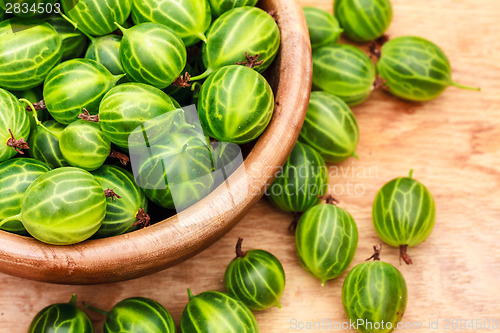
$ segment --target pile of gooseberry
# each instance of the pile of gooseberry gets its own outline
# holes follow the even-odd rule
[[[227,146],[245,144],[257,139],[269,125],[274,109],[274,94],[263,73],[275,59],[280,43],[280,31],[273,16],[256,6],[256,1],[196,0],[150,0],[146,1],[86,0],[57,2],[41,0],[19,1],[2,1],[2,19],[0,27],[0,165],[3,200],[0,204],[0,230],[33,237],[42,242],[55,245],[71,245],[92,238],[110,237],[129,232],[156,222],[164,216],[151,218],[147,213],[157,207],[182,210],[199,201],[224,181],[215,176],[239,155]],[[198,113],[194,117],[181,107],[197,104]]]
[[[225,143],[246,144],[258,138],[270,123],[274,106],[274,94],[263,73],[273,62],[280,44],[280,32],[274,17],[256,6],[257,0],[96,0],[60,1],[29,0],[1,2],[0,14],[0,230],[30,236],[48,244],[69,245],[90,239],[120,235],[154,223],[148,213],[149,208],[183,209],[202,199],[221,183],[211,175],[235,154]],[[353,216],[328,194],[327,163],[339,163],[355,155],[361,133],[351,107],[363,103],[378,87],[403,100],[422,102],[436,98],[449,86],[472,90],[479,90],[453,82],[450,63],[442,50],[430,40],[414,36],[403,36],[391,39],[384,35],[392,20],[391,0],[334,0],[334,14],[312,7],[304,7],[312,45],[313,85],[307,115],[298,140],[283,169],[266,194],[277,207],[296,216],[293,226],[298,260],[305,270],[324,283],[340,276],[351,266],[358,244],[358,229]],[[243,251],[241,238],[236,244],[236,257],[229,263],[223,280],[227,291],[206,291],[194,296],[188,289],[189,300],[181,317],[181,332],[259,332],[253,312],[278,305],[285,286],[285,273],[278,258],[264,250]],[[428,239],[435,224],[435,203],[430,191],[411,174],[391,180],[378,191],[373,204],[372,217],[375,231],[386,244],[400,249],[400,262],[413,263],[407,249]],[[374,247],[373,261],[356,265],[346,276],[342,290],[342,302],[346,315],[354,321],[385,322],[393,326],[376,332],[390,332],[404,315],[408,296],[406,280],[394,265],[380,261],[381,247]],[[139,296],[120,301],[108,312],[86,304],[86,308],[105,314],[104,332],[176,332],[171,314],[157,301]],[[53,304],[40,311],[30,325],[29,332],[94,332],[88,316],[77,306],[75,295],[69,303]],[[133,173],[128,165],[130,153],[140,151],[144,144],[156,148],[141,155]],[[370,43],[371,57],[358,47],[338,43],[341,35],[357,43]],[[193,122],[180,106],[197,104],[199,122]],[[36,12],[39,3],[62,9],[58,13]],[[359,332],[375,332],[365,326],[358,326]]]

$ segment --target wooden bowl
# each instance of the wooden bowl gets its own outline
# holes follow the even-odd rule
[[[296,141],[306,114],[310,94],[312,70],[311,52],[307,28],[301,7],[295,0],[260,0],[259,7],[274,13],[281,31],[282,42],[280,52],[268,76],[275,93],[275,111],[271,124],[255,145],[243,164],[227,181],[231,186],[231,194],[228,198],[226,186],[222,185],[201,201],[177,215],[146,228],[127,234],[105,239],[91,240],[72,246],[55,246],[44,244],[33,239],[0,231],[0,271],[11,275],[39,281],[64,284],[94,284],[121,281],[151,274],[186,260],[210,246],[228,232],[262,196],[273,180],[276,173],[286,160]]]

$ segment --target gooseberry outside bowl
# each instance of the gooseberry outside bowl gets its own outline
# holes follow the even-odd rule
[[[248,211],[262,196],[287,158],[296,141],[306,114],[311,85],[312,67],[310,44],[307,28],[301,7],[295,0],[260,0],[259,7],[275,14],[281,33],[281,46],[280,51],[267,76],[275,93],[275,110],[273,118],[267,130],[259,139],[241,167],[228,179],[232,191],[229,197],[224,184],[201,201],[181,213],[151,226],[131,233],[110,238],[93,240],[70,246],[55,246],[44,244],[33,239],[0,231],[0,271],[11,275],[44,282],[67,284],[92,284],[122,281],[147,275],[165,269],[191,257],[213,244],[235,226]]]

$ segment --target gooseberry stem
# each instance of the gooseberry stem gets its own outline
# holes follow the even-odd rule
[[[34,106],[29,100],[25,99],[19,99],[19,101],[28,104],[29,108],[32,110],[33,116],[33,117],[35,120],[36,125],[39,126],[55,137],[59,139],[59,138],[60,137],[50,130],[44,125],[42,123],[38,118],[38,115],[37,110]]]
[[[9,217],[0,221],[0,228],[5,224],[8,222],[13,221],[20,221],[21,219],[21,215],[19,212],[19,214]]]
[[[211,68],[208,68],[205,72],[197,76],[193,77],[190,78],[190,81],[195,81],[204,79],[208,77],[213,71]]]
[[[380,261],[380,255],[382,248],[382,244],[380,243],[378,248],[375,244],[373,247],[374,251],[374,254],[369,258],[364,261],[370,261],[372,258],[375,261]]]
[[[207,36],[206,38],[205,34],[201,33],[198,33],[197,35],[206,45],[207,41]]]
[[[124,34],[127,29],[126,29],[119,24],[115,21],[114,23],[120,31]]]
[[[191,300],[194,296],[190,288],[188,288],[187,291],[189,300]]]
[[[238,240],[235,249],[236,254],[237,258],[242,258],[246,256],[246,251],[245,253],[242,249],[242,244],[243,240],[242,238],[238,238]]]
[[[408,245],[401,245],[400,248],[400,266],[401,264],[401,260],[406,261],[404,262],[408,265],[410,265],[413,263],[411,258],[407,253],[407,251]]]
[[[109,311],[105,311],[101,309],[94,307],[85,303],[83,303],[84,307],[90,310],[104,315],[107,316],[108,312]]]
[[[60,15],[68,22],[77,30],[84,34],[87,38],[89,38],[91,42],[94,42],[96,38],[83,31],[79,29],[77,23],[72,20],[67,16],[61,12]]]
[[[78,305],[77,304],[77,296],[76,294],[72,294],[72,296],[69,302],[69,304],[70,304],[74,306]]]
[[[460,84],[456,82],[452,81],[450,84],[450,85],[460,89],[468,90],[473,91],[481,91],[481,88],[479,87],[473,87]]]
[[[409,173],[409,178],[412,178],[414,170],[415,169],[411,169]]]

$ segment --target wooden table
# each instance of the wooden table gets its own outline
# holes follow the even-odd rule
[[[455,80],[465,84],[482,86],[482,92],[478,93],[451,88],[435,101],[423,104],[411,104],[397,100],[380,91],[375,92],[368,101],[354,108],[361,130],[361,139],[358,150],[359,160],[352,159],[330,168],[332,192],[354,216],[360,232],[359,247],[352,266],[360,263],[372,253],[371,247],[379,242],[371,223],[371,204],[378,189],[390,179],[407,174],[410,169],[415,169],[414,177],[426,184],[435,197],[437,206],[437,220],[434,232],[426,242],[410,251],[415,263],[411,266],[398,266],[398,249],[384,247],[382,259],[397,266],[405,276],[409,290],[409,301],[403,323],[423,322],[423,328],[406,331],[443,332],[446,319],[500,319],[500,154],[500,6],[497,0],[394,0],[394,21],[388,33],[393,36],[413,34],[429,38],[441,46],[448,55],[452,64]],[[273,208],[264,198],[234,230],[214,246],[194,258],[164,272],[129,282],[92,286],[61,286],[28,281],[0,274],[0,333],[25,333],[33,316],[46,305],[69,300],[72,293],[78,293],[79,300],[106,309],[123,298],[139,295],[156,299],[169,309],[178,323],[187,299],[186,288],[191,288],[196,293],[211,289],[223,290],[222,280],[226,265],[233,257],[233,247],[238,236],[244,237],[244,248],[262,248],[272,252],[281,259],[287,273],[287,286],[282,301],[283,309],[275,308],[256,314],[262,333],[293,332],[293,322],[346,321],[341,302],[341,287],[346,274],[323,286],[300,267],[295,255],[294,238],[286,229],[292,217]],[[331,11],[331,0],[302,0],[303,5],[316,5]],[[91,313],[97,332],[101,332],[102,316]],[[428,322],[439,319],[440,330],[428,329]],[[337,330],[311,328],[311,332],[329,332]],[[458,333],[464,330],[445,330]]]

